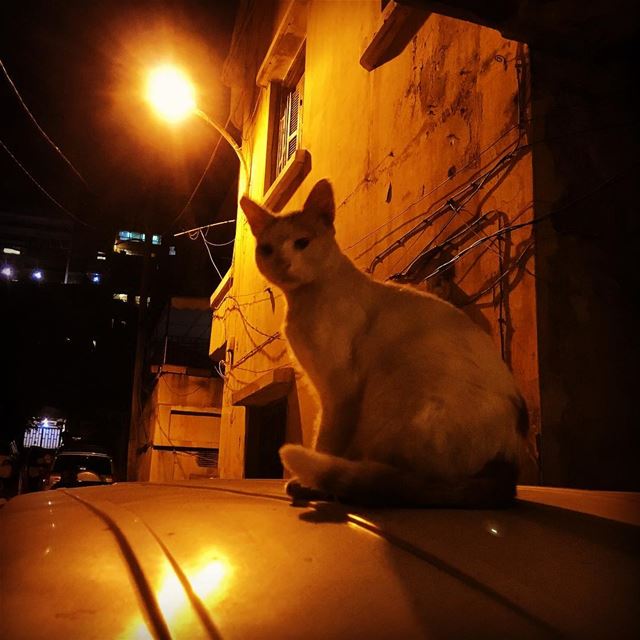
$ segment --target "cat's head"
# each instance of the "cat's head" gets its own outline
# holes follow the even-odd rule
[[[279,215],[274,215],[246,196],[241,197],[240,204],[247,217],[251,229],[256,239],[256,263],[261,273],[271,282],[287,292],[315,281],[327,274],[339,253],[334,237],[335,233],[334,225],[335,207],[332,188],[328,180],[320,180],[313,188],[306,200],[302,210]]]

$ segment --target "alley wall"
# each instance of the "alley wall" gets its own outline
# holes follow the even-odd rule
[[[381,24],[380,2],[310,2],[306,4],[306,41],[301,146],[310,156],[310,170],[282,210],[298,210],[317,179],[329,178],[336,197],[336,229],[338,244],[359,267],[380,281],[402,272],[422,250],[435,250],[405,277],[408,285],[437,293],[458,306],[489,333],[515,375],[528,404],[533,431],[532,444],[539,426],[539,410],[532,227],[526,225],[487,239],[505,227],[529,222],[533,216],[531,163],[526,128],[528,55],[526,48],[490,29],[431,13],[401,53],[372,71],[365,70],[358,60]],[[284,311],[282,294],[259,274],[254,263],[254,241],[243,215],[239,212],[230,291],[214,305],[212,350],[223,345],[225,377],[220,447],[220,476],[237,478],[243,475],[246,408],[232,404],[234,394],[276,369],[293,366],[280,329]],[[256,201],[264,200],[269,126],[269,87],[250,91],[246,87],[233,89],[243,108],[243,147],[251,166],[248,192]],[[288,424],[288,438],[311,445],[317,406],[312,393],[298,372],[290,397],[295,400],[300,426]],[[244,62],[244,69],[258,69],[270,38],[253,46],[254,59]],[[477,247],[437,275],[434,270],[477,241]],[[274,34],[289,4],[282,3],[272,16]],[[529,481],[536,481],[534,464],[527,471]]]

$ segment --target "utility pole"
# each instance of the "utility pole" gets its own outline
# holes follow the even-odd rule
[[[139,445],[138,439],[142,424],[143,405],[142,400],[142,387],[144,376],[145,351],[147,334],[146,327],[147,321],[149,281],[151,263],[152,235],[149,229],[149,225],[146,225],[142,268],[139,293],[139,303],[137,323],[136,346],[132,386],[130,427],[129,432],[127,476],[127,480],[137,480],[137,461]]]

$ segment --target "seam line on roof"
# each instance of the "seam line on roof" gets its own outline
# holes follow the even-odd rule
[[[479,592],[520,616],[536,627],[542,630],[551,637],[559,638],[563,635],[550,624],[527,610],[504,595],[430,552],[424,550],[396,535],[385,531],[373,523],[366,520],[360,516],[346,512],[345,517],[348,522],[377,536],[393,546],[398,548],[426,562],[436,569],[463,583],[470,588]]]
[[[126,537],[120,528],[110,516],[90,503],[63,489],[59,489],[66,495],[82,504],[85,508],[104,521],[117,542],[139,594],[147,620],[150,624],[154,637],[160,640],[171,640],[171,634],[154,594],[134,551]]]
[[[200,598],[194,590],[188,578],[170,551],[157,535],[142,518],[141,521],[156,541],[161,548],[165,556],[171,565],[174,572],[178,578],[185,592],[197,614],[202,624],[205,628],[211,640],[222,640],[222,636],[216,627],[206,607]]]
[[[285,502],[291,502],[291,498],[287,496],[278,496],[267,494],[262,494],[257,492],[241,491],[243,490],[225,488],[201,486],[199,485],[190,487],[188,485],[173,483],[147,483],[152,484],[157,487],[171,487],[188,488],[200,490],[221,492],[241,495]]]

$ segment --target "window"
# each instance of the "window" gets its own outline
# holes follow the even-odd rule
[[[289,161],[300,147],[303,117],[304,90],[304,47],[294,61],[283,83],[271,82],[272,98],[271,105],[273,110],[271,124],[271,142],[268,152],[270,156],[269,160],[270,170],[267,177],[267,189],[282,172]]]
[[[144,242],[146,239],[146,234],[141,232],[137,232],[124,230],[118,231],[118,240],[122,242]],[[162,241],[162,237],[160,235],[152,234],[152,245],[161,245]]]
[[[298,188],[311,169],[311,155],[302,145],[304,94],[305,55],[305,43],[307,19],[307,2],[291,1],[284,13],[256,77],[258,87],[268,88],[268,126],[265,165],[263,205],[276,212],[281,210]]]
[[[304,74],[302,73],[293,86],[281,88],[278,125],[278,139],[274,177],[278,176],[300,145],[302,118]]]
[[[123,230],[118,232],[118,239],[121,241],[133,241],[140,242],[144,241],[144,234],[139,232],[135,232]]]

